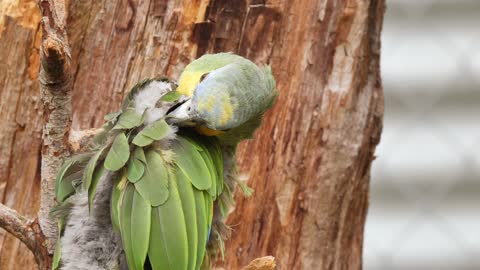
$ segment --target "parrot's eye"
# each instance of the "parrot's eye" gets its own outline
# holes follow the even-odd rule
[[[207,77],[209,73],[207,73],[203,74],[200,78],[200,82],[201,82]]]

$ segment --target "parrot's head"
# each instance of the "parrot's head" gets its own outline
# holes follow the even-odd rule
[[[212,136],[222,136],[227,135],[231,137],[237,135],[243,138],[250,137],[255,129],[260,123],[263,114],[271,105],[276,96],[275,83],[270,68],[260,68],[250,61],[240,56],[228,53],[219,53],[221,54],[205,55],[189,64],[182,73],[180,77],[177,91],[188,98],[168,113],[167,118],[170,123],[182,126],[194,126],[201,134]]]
[[[225,88],[227,85],[220,83],[216,78],[217,73],[222,72],[222,68],[205,74],[198,82],[190,92],[184,92],[177,91],[188,98],[168,115],[170,122],[185,126],[205,127],[211,129],[211,133],[221,132],[232,128],[235,124],[235,116],[236,110],[239,104],[230,98],[229,93]],[[181,91],[181,84],[178,85]]]

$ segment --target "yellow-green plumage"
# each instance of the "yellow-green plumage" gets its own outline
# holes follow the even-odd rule
[[[192,62],[186,66],[180,77],[178,81],[179,85],[176,91],[183,95],[188,96],[192,96],[196,87],[199,83],[204,75],[212,71],[238,61],[244,61],[246,58],[230,53],[220,53],[216,54],[208,54],[201,57]]]
[[[185,95],[190,96],[191,118],[200,123],[199,130],[208,135],[215,135],[220,139],[222,144],[235,145],[240,141],[251,137],[255,129],[260,125],[263,114],[273,103],[277,94],[275,90],[275,84],[270,67],[260,68],[251,61],[240,56],[228,53],[218,53],[220,54],[205,55],[189,64],[181,74],[177,91]],[[210,132],[212,130],[221,132]]]

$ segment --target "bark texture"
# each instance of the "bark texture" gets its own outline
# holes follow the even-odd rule
[[[38,211],[40,199],[40,166],[42,122],[42,106],[38,84],[39,56],[39,48],[41,40],[40,21],[40,13],[36,1],[2,1],[0,3],[0,146],[0,202],[29,218],[34,218]],[[33,255],[18,239],[0,229],[0,269],[31,269],[35,262]]]
[[[369,173],[375,147],[379,140],[382,120],[383,102],[379,70],[380,36],[384,7],[384,0],[306,0],[302,1],[222,0],[80,0],[68,1],[66,27],[70,44],[73,96],[73,129],[98,128],[104,114],[118,109],[124,94],[140,79],[157,75],[165,75],[175,78],[187,63],[206,52],[232,51],[245,56],[260,64],[271,64],[280,95],[274,108],[268,113],[263,126],[257,133],[257,139],[243,144],[239,156],[242,172],[250,177],[249,183],[257,192],[249,199],[237,198],[237,209],[228,220],[234,229],[233,237],[227,244],[225,269],[240,269],[258,256],[273,255],[278,269],[361,269],[363,230],[368,200]],[[39,207],[42,116],[48,118],[41,105],[39,87],[36,82],[41,39],[40,14],[34,0],[9,0],[0,2],[0,60],[0,86],[0,155],[0,199],[7,205],[32,218]],[[32,269],[33,258],[18,241],[2,233],[0,237],[0,269]]]
[[[44,245],[45,241],[45,237],[41,229],[37,219],[33,220],[30,220],[20,215],[14,210],[1,204],[0,205],[0,226],[12,235],[25,244],[35,257],[39,270],[49,270],[51,263],[50,254]]]
[[[261,131],[257,133],[257,140],[246,143],[239,154],[241,167],[251,176],[250,183],[257,193],[250,199],[237,198],[237,210],[230,217],[229,224],[237,224],[233,239],[227,243],[226,269],[237,269],[256,256],[272,255],[276,258],[278,269],[362,269],[363,232],[368,204],[368,193],[371,163],[374,158],[374,150],[379,141],[382,125],[383,99],[379,69],[380,34],[384,9],[383,1],[304,1],[300,4],[284,5],[279,26],[280,34],[273,38],[271,54],[267,54],[255,44],[264,38],[265,32],[259,23],[262,16],[248,16],[240,53],[258,60],[258,56],[271,55],[269,60],[278,81],[279,99],[274,109],[267,118]]]
[[[70,67],[71,59],[66,30],[66,6],[64,0],[39,0],[39,4],[42,14],[42,41],[40,49],[40,70],[39,75],[40,93],[43,104],[43,115],[44,123],[42,137],[41,176],[41,198],[38,216],[42,231],[47,240],[46,245],[50,253],[53,253],[55,241],[57,236],[57,221],[49,215],[51,209],[55,204],[54,196],[56,174],[66,158],[70,157],[70,149],[69,138],[72,112],[71,105],[72,76]]]

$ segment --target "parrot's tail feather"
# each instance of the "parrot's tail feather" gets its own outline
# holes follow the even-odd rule
[[[222,146],[223,167],[224,167],[223,173],[224,187],[222,192],[214,203],[214,209],[212,227],[211,231],[212,236],[207,246],[208,253],[205,257],[202,269],[209,269],[211,263],[217,261],[219,254],[223,261],[224,248],[224,240],[228,240],[231,234],[231,228],[224,222],[228,214],[233,207],[234,203],[232,190],[234,190],[238,177],[238,170],[235,161],[235,146]]]

